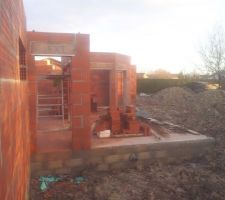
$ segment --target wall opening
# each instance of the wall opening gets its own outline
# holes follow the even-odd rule
[[[41,131],[51,131],[62,130],[71,128],[71,118],[69,106],[70,80],[70,67],[71,57],[47,57],[35,56],[35,63],[37,74],[37,103],[36,108],[37,106],[38,130]]]
[[[110,96],[110,70],[91,70],[91,108],[92,112],[96,112],[98,109],[107,107],[109,106]]]

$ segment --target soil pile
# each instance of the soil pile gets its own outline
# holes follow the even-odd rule
[[[225,91],[221,90],[209,90],[202,92],[196,93],[189,89],[185,88],[177,87],[165,89],[157,93],[153,94],[149,96],[142,96],[137,97],[137,103],[139,108],[144,110],[150,113],[151,117],[161,120],[170,122],[181,125],[194,130],[207,134],[214,134],[212,132],[225,131]]]

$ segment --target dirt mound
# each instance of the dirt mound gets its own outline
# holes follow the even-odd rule
[[[185,88],[177,87],[165,89],[159,92],[147,97],[138,97],[137,101],[138,103],[138,107],[150,113],[151,116],[160,120],[167,121],[187,127],[201,132],[206,133],[212,132],[220,130],[220,131],[225,130],[225,91],[221,90],[208,90],[200,93],[196,93],[189,89]]]
[[[188,83],[184,86],[187,88],[188,88],[197,93],[199,92],[203,92],[207,90],[208,86],[208,83],[206,82],[192,82]]]

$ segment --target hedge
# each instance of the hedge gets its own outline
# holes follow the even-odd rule
[[[186,84],[191,82],[191,80],[183,79],[137,79],[137,92],[140,93],[144,93],[148,94],[153,93],[158,91],[169,87],[184,86]]]

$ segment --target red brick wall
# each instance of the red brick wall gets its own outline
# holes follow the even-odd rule
[[[116,63],[121,64],[131,65],[130,64],[131,60],[129,56],[120,54],[117,53],[116,56]]]
[[[116,53],[99,52],[91,52],[90,55],[90,62],[92,62],[113,63],[124,64],[129,65],[130,63],[130,57],[128,56]]]
[[[19,76],[19,37],[26,47],[26,30],[25,17],[23,7],[22,0],[1,0],[0,3],[0,200],[25,200],[29,181],[29,166],[30,150],[29,141],[30,143],[29,134],[29,122],[28,124],[29,117],[27,81],[20,81]]]
[[[53,75],[51,74],[57,75],[61,75],[62,73],[62,69],[58,62],[57,64],[55,61],[54,70],[53,68],[53,64],[49,65],[48,66],[46,59],[45,61],[43,60],[37,61],[36,59],[35,63],[36,71],[37,78],[40,80],[38,80],[37,89],[39,95],[53,95],[57,96],[61,94],[61,88],[57,80],[49,79],[41,79],[37,77],[43,75]],[[59,99],[46,99],[44,100],[39,100],[39,103],[47,103],[51,104],[56,103],[61,103],[61,100]]]
[[[44,42],[75,44],[75,56],[72,57],[71,68],[71,97],[70,95],[71,102],[72,128],[72,147],[74,150],[81,149],[89,149],[91,145],[90,120],[89,122],[90,112],[90,74],[89,51],[90,47],[89,42],[89,35],[85,34],[72,34],[56,33],[34,32],[28,32],[28,42],[35,41]],[[29,76],[30,98],[30,124],[32,131],[32,137],[31,141],[32,145],[32,152],[36,152],[36,142],[37,144],[36,135],[36,112],[35,101],[37,93],[37,86],[35,81],[37,72],[35,68],[33,56],[29,55]]]
[[[90,61],[93,62],[102,62],[111,63],[115,63],[115,54],[113,53],[97,52],[91,52],[90,55]]]
[[[94,62],[94,67],[98,67],[98,70],[103,69],[107,69],[107,67],[110,71],[110,74],[111,86],[109,87],[111,95],[110,96],[110,103],[109,103],[111,107],[116,108],[125,104],[130,105],[135,105],[136,97],[136,67],[130,64],[131,60],[129,56],[124,55],[116,53],[95,52],[91,52],[90,55],[90,59],[91,65],[92,67]],[[125,93],[124,89],[126,81],[126,78],[128,82],[126,90],[128,95],[126,102],[122,102],[126,99],[122,96],[126,94]],[[121,71],[126,71],[126,76],[123,72]]]
[[[123,102],[124,98],[123,99],[124,91],[124,77],[125,79],[124,74],[124,72],[122,71],[118,71],[116,74],[117,91],[118,105],[119,106],[123,106]]]
[[[55,42],[64,44],[66,43],[70,44],[74,42],[74,40],[75,34],[67,33],[57,33],[41,32],[29,32],[31,31],[27,32],[27,36],[29,41],[44,42],[50,42],[54,43]]]
[[[52,64],[49,65],[45,62],[47,61],[37,61],[36,59],[35,63],[37,75],[50,75],[48,74],[61,75],[62,73],[62,69],[60,65]]]
[[[31,152],[34,153],[37,151],[37,138],[36,134],[37,128],[37,122],[36,118],[37,112],[36,108],[37,90],[37,86],[36,82],[37,76],[37,70],[35,66],[34,58],[32,55],[28,55],[28,63],[29,67],[28,71],[29,87],[29,95],[30,115],[30,119],[31,139]],[[27,32],[28,47],[29,46],[30,48],[30,42],[35,41],[49,43],[47,42],[58,43],[65,43],[69,44],[74,43],[75,38],[75,34],[65,33],[58,33],[38,32]]]
[[[135,107],[136,103],[136,96],[137,90],[136,86],[137,88],[136,81],[136,66],[132,65],[131,65],[128,72],[129,76],[128,74],[129,87],[128,85],[129,89],[129,99],[130,105],[134,105]]]
[[[109,106],[110,84],[109,86],[110,82],[109,77],[110,79],[109,72],[110,74],[109,70],[91,70],[91,95],[96,95],[97,101],[98,106]]]
[[[90,117],[91,112],[90,103],[90,62],[89,64],[90,46],[89,35],[85,34],[76,34],[75,40],[76,54],[72,59],[71,68],[71,76],[72,80],[71,87],[71,92],[72,114],[72,129],[73,135],[72,142],[72,146],[74,150],[81,150],[90,149],[91,145]]]
[[[134,76],[135,71],[129,71],[131,66],[130,63],[130,58],[131,57],[114,53],[90,53],[90,46],[89,35],[85,34],[71,34],[55,33],[33,32],[28,32],[28,41],[36,41],[49,43],[66,43],[75,45],[75,56],[72,57],[71,68],[71,91],[70,95],[71,105],[72,137],[72,147],[74,150],[89,149],[91,146],[90,121],[90,98],[93,87],[92,88],[90,64],[94,63],[98,65],[98,63],[106,67],[110,66],[110,73],[108,78],[111,82],[110,87],[104,88],[97,88],[104,91],[98,94],[102,101],[106,101],[106,91],[110,89],[107,93],[110,93],[109,100],[110,107],[114,108],[118,108],[118,95],[117,72],[118,70],[127,71],[126,79],[131,79],[130,75]],[[29,59],[29,74],[30,100],[30,125],[32,132],[31,142],[32,148],[32,152],[35,152],[37,140],[36,139],[36,112],[35,101],[37,92],[36,77],[37,72],[35,68],[34,60],[30,54]],[[128,90],[129,95],[135,93]],[[122,92],[120,98],[123,102]],[[123,76],[120,82],[122,83]],[[119,87],[122,88],[123,84]]]

